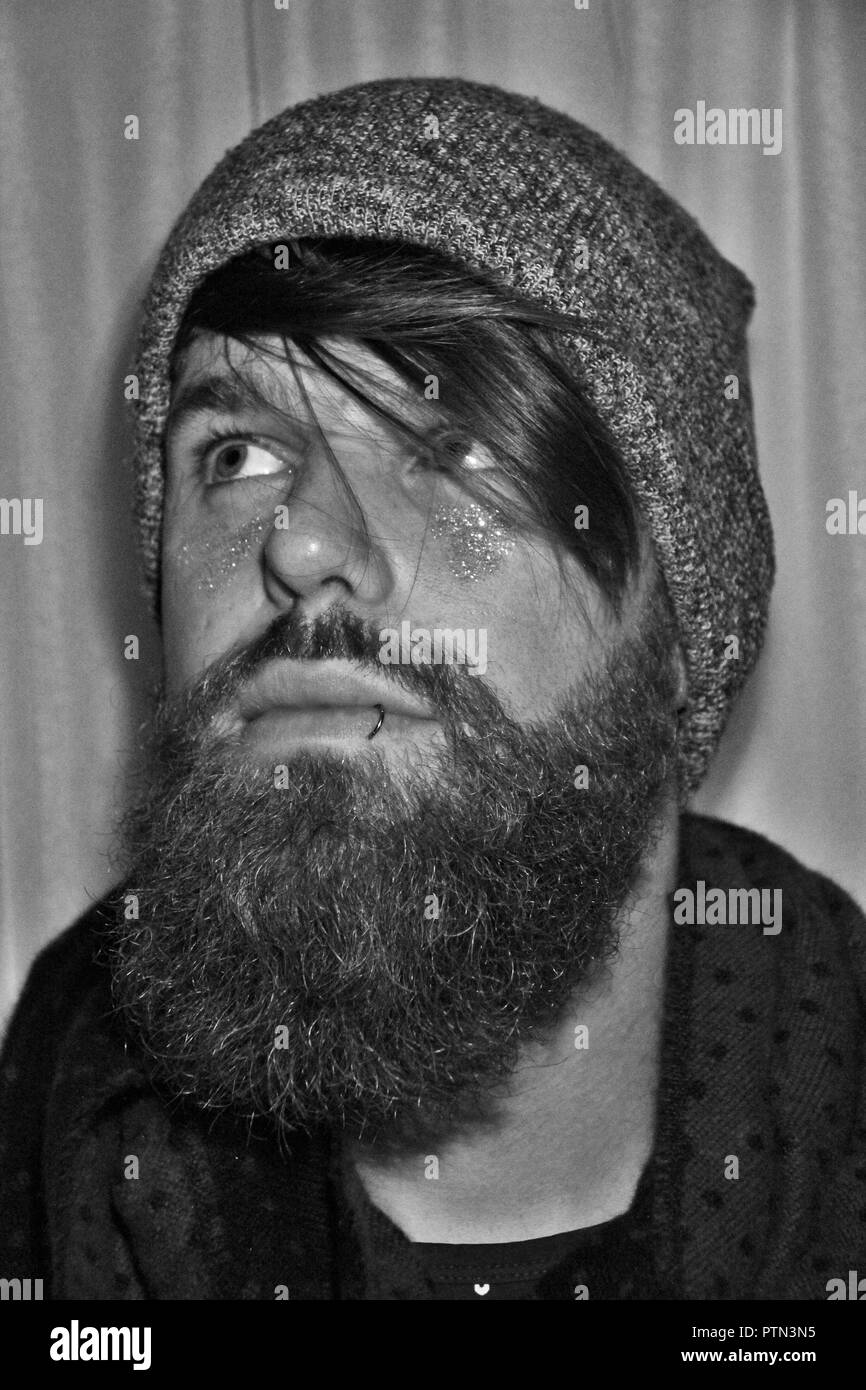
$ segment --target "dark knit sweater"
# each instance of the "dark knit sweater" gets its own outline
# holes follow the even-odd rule
[[[866,1011],[866,920],[845,893],[760,836],[717,821],[686,814],[681,821],[680,885],[782,889],[783,925],[779,935],[765,935],[759,925],[670,926],[658,1110],[648,1219],[636,1229],[645,1279],[628,1272],[606,1297],[827,1299],[827,1280],[866,1270],[866,1075],[863,1022]],[[161,1101],[111,1018],[107,973],[93,958],[106,913],[97,906],[37,958],[10,1026],[0,1066],[0,1278],[41,1278],[53,1299],[425,1299],[431,1293],[411,1242],[367,1200],[353,1171],[345,1171],[339,1147],[326,1133],[294,1140],[287,1158],[268,1134]],[[567,1269],[545,1297],[568,1297]],[[730,1155],[738,1158],[739,1178],[724,1177]]]

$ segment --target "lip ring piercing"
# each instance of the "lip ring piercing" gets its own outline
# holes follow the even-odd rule
[[[374,728],[367,736],[367,740],[372,740],[379,732],[384,722],[385,714],[385,709],[381,704],[377,704],[374,706],[379,712],[379,718]]]

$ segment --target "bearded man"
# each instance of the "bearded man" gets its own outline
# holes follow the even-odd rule
[[[227,154],[172,232],[148,292],[135,372],[137,512],[146,587],[164,636],[164,677],[120,836],[120,884],[37,960],[9,1032],[3,1066],[5,1263],[44,1280],[52,1298],[167,1299],[817,1299],[865,1253],[862,915],[839,889],[760,836],[686,811],[762,644],[773,572],[772,537],[755,458],[745,339],[753,291],[682,209],[597,135],[534,100],[455,79],[367,82],[284,111]]]

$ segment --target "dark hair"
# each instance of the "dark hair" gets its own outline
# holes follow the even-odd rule
[[[575,372],[557,353],[557,335],[590,332],[580,321],[519,297],[507,287],[429,248],[403,243],[351,238],[296,239],[256,249],[217,268],[197,287],[189,302],[173,349],[172,372],[197,329],[220,333],[265,356],[274,352],[256,340],[259,334],[280,335],[281,349],[303,392],[292,343],[371,410],[411,438],[415,446],[431,448],[430,432],[420,430],[396,397],[389,405],[381,383],[342,360],[321,338],[350,338],[365,345],[424,401],[425,378],[438,378],[437,419],[443,423],[433,446],[460,455],[459,441],[483,444],[497,462],[492,485],[483,470],[465,473],[467,490],[525,533],[558,537],[577,558],[618,615],[625,590],[641,559],[641,525],[622,459]],[[575,530],[576,507],[588,507],[588,527]]]

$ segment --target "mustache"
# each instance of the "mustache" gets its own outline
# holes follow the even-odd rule
[[[379,658],[382,625],[335,607],[310,622],[290,611],[278,616],[258,637],[234,647],[218,658],[172,702],[190,723],[201,728],[235,700],[260,668],[275,660],[310,661],[344,658],[376,674],[380,682],[393,681],[407,693],[431,704],[447,729],[453,730],[465,721],[475,725],[481,718],[503,726],[511,723],[496,695],[481,676],[458,664],[384,664]]]

